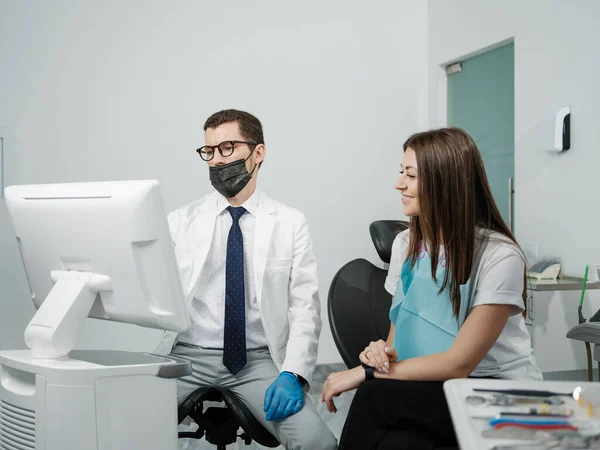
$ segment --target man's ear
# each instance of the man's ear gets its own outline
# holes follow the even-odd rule
[[[255,156],[255,160],[256,164],[259,164],[263,162],[265,158],[266,154],[266,148],[264,144],[258,144],[255,148],[254,152]]]

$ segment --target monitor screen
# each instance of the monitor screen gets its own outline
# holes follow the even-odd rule
[[[94,279],[87,284],[95,290],[90,310],[86,312],[89,317],[118,321],[167,330],[182,331],[189,327],[189,319],[186,310],[172,243],[157,180],[143,181],[101,182],[12,186],[5,189],[5,199],[23,261],[34,304],[41,312],[43,303],[62,277],[65,281],[72,274],[94,274]],[[62,306],[56,303],[52,313],[62,314]],[[60,293],[68,297],[69,288],[68,284]]]

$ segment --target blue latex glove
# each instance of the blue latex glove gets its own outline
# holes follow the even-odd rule
[[[302,386],[295,376],[290,372],[282,372],[266,391],[264,402],[264,409],[267,421],[274,421],[281,420],[294,414],[300,411],[303,405],[304,401]]]

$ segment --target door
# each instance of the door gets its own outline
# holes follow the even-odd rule
[[[514,220],[512,208],[514,177],[514,43],[506,45],[486,52],[447,67],[447,125],[462,128],[473,137],[481,153],[493,195],[502,216],[512,231]]]

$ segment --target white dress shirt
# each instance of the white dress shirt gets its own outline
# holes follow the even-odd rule
[[[186,332],[179,334],[178,341],[207,348],[222,349],[224,340],[224,324],[227,244],[229,231],[232,225],[232,218],[227,208],[231,205],[224,196],[218,195],[214,234],[209,252],[201,273],[190,311],[191,327]],[[260,199],[260,191],[256,190],[248,200],[242,205],[247,211],[239,220],[243,238],[244,256],[244,268],[246,307],[246,341],[247,349],[254,349],[268,346],[268,342],[263,328],[254,284],[253,269],[254,232],[256,215]]]

